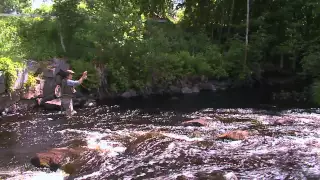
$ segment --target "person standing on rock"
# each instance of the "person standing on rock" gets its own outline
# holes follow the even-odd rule
[[[83,72],[82,77],[78,80],[72,80],[72,79],[74,72],[71,70],[66,70],[67,74],[66,78],[62,80],[61,87],[61,104],[64,109],[66,112],[67,117],[69,118],[73,117],[71,116],[77,112],[73,110],[73,101],[72,99],[75,93],[76,92],[75,87],[81,84],[82,84],[83,80],[85,80],[87,77],[87,71]]]

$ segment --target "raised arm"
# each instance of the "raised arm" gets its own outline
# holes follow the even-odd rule
[[[75,81],[73,80],[67,80],[67,85],[70,86],[77,86],[81,84],[82,84],[83,80],[85,80],[87,77],[87,72],[85,71],[80,79]]]
[[[82,85],[83,79],[84,81],[87,77],[87,71],[83,72],[83,73],[82,77],[78,80],[80,85],[81,83]]]

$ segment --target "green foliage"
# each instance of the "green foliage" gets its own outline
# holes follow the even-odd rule
[[[312,90],[313,99],[315,103],[320,104],[320,81],[316,81],[313,85]]]
[[[27,80],[24,84],[24,88],[31,88],[36,86],[37,82],[36,77],[35,78],[34,74],[30,73],[28,75],[28,79]]]
[[[121,92],[131,88],[141,90],[146,87],[157,86],[166,86],[190,78],[204,76],[210,79],[230,78],[235,79],[244,79],[253,74],[259,79],[263,72],[271,69],[270,65],[279,71],[290,71],[296,74],[304,73],[313,76],[316,80],[320,79],[319,73],[320,63],[319,57],[320,31],[320,10],[318,1],[312,0],[282,1],[251,1],[249,36],[248,59],[244,61],[245,48],[244,44],[246,28],[246,1],[231,0],[217,1],[186,0],[178,6],[178,10],[174,11],[173,0],[144,0],[112,1],[54,0],[53,6],[44,6],[39,9],[33,10],[28,9],[23,3],[29,1],[5,0],[0,6],[0,11],[11,11],[15,9],[31,13],[42,15],[42,17],[0,18],[0,54],[13,59],[30,58],[38,60],[44,60],[54,57],[64,57],[68,59],[72,59],[71,63],[77,73],[81,73],[85,70],[89,70],[89,78],[84,85],[89,88],[95,88],[100,84],[99,75],[91,63],[93,59],[108,67],[108,80],[110,91]],[[158,18],[169,19],[174,22],[158,22]],[[48,17],[53,14],[56,18]]]
[[[9,92],[12,92],[14,89],[14,85],[18,77],[17,76],[17,71],[23,68],[23,63],[19,62],[12,61],[10,58],[2,57],[0,59],[0,71],[4,71],[5,78],[6,84],[7,89],[8,87]]]
[[[19,19],[11,17],[7,17],[9,18],[0,18],[0,29],[1,27],[0,36],[0,54],[3,56],[10,57],[14,57],[19,58],[23,57],[23,55],[21,49],[21,38],[17,32],[18,32],[18,27],[17,25],[19,21]]]
[[[0,13],[10,13],[15,11],[19,13],[23,11],[26,8],[30,6],[32,1],[30,0],[1,0],[0,3]]]

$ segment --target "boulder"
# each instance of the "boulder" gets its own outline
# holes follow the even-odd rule
[[[193,93],[192,89],[189,88],[189,87],[185,87],[181,89],[181,92],[184,94],[189,94]]]
[[[55,58],[51,61],[53,62],[53,67],[55,67],[54,74],[55,72],[55,75],[62,71],[64,71],[64,72],[68,70],[69,68],[70,70],[70,66],[65,60],[61,59]]]
[[[17,70],[17,79],[14,84],[14,86],[13,86],[15,90],[19,90],[23,88],[24,83],[26,83],[28,79],[28,72],[26,68],[25,69],[19,70]]]
[[[55,68],[49,68],[51,69],[47,68],[43,70],[43,76],[46,78],[54,78],[56,74],[55,73]]]
[[[14,104],[20,100],[20,91],[15,91],[10,94],[9,93],[5,93],[0,95],[0,112],[2,112],[5,108],[9,107]]]
[[[208,83],[203,83],[199,84],[199,86],[200,90],[211,91],[216,91],[216,87],[211,83],[207,82]]]
[[[192,92],[195,93],[199,93],[200,91],[198,87],[199,86],[195,86],[192,88]]]
[[[188,180],[189,178],[188,177],[184,175],[179,175],[181,176],[177,176],[176,179],[177,180]]]
[[[218,170],[214,171],[213,171],[210,173],[200,172],[196,174],[197,179],[202,180],[238,180],[238,179],[235,175],[235,174],[231,172],[232,173],[226,173],[222,171]]]
[[[45,78],[43,84],[44,82],[43,87],[43,97],[44,97],[54,94],[55,92],[56,84],[57,86],[55,78],[47,78],[49,77]]]
[[[46,152],[36,153],[36,155],[30,159],[31,163],[31,164],[39,168],[48,168],[52,171],[56,171],[58,169],[65,163],[67,163],[67,160],[70,159],[74,159],[79,158],[84,151],[86,151],[86,148],[79,147],[77,148],[54,148]]]
[[[176,86],[170,85],[169,87],[169,91],[174,94],[176,94],[181,93],[181,89],[180,88]]]
[[[286,117],[278,119],[274,122],[274,125],[288,125],[293,124],[294,120],[290,118]]]
[[[134,140],[128,143],[125,152],[125,154],[129,154],[129,155],[133,154],[137,154],[144,153],[148,154],[148,155],[156,153],[160,153],[164,151],[172,141],[172,139],[164,135],[159,132],[150,132],[140,135]]]
[[[238,140],[243,140],[248,138],[249,134],[249,132],[248,131],[236,130],[235,131],[231,131],[220,135],[219,134],[218,139],[223,139]]]
[[[40,68],[40,64],[37,62],[32,60],[28,60],[26,61],[27,67],[27,71],[30,73],[36,73],[39,69]]]
[[[137,95],[136,91],[132,90],[131,90],[124,92],[121,96],[124,98],[130,98],[138,96]]]
[[[55,99],[47,101],[42,104],[45,109],[50,110],[61,110],[61,100],[59,99]]]
[[[4,93],[6,89],[5,82],[5,76],[3,71],[0,71],[0,94]]]

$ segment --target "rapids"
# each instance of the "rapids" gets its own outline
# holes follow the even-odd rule
[[[289,109],[249,107],[216,107],[208,105],[198,106],[196,101],[171,99],[155,102],[145,102],[143,106],[133,106],[128,102],[113,106],[101,105],[97,107],[80,109],[74,120],[67,120],[58,112],[37,110],[0,118],[0,178],[12,180],[23,179],[90,179],[174,179],[182,175],[191,179],[197,179],[201,174],[219,170],[226,173],[232,172],[240,179],[320,179],[320,109],[313,108],[305,109],[293,108]],[[84,157],[86,162],[82,166],[80,172],[72,177],[60,170],[53,172],[43,169],[34,168],[30,163],[30,159],[35,153],[48,150],[52,148],[65,146],[74,139],[81,139],[86,141],[89,148],[100,150],[98,155]],[[218,135],[227,131],[239,129],[257,132],[247,139],[236,141],[215,139]],[[210,117],[209,125],[205,127],[182,127],[181,122],[199,117]],[[274,124],[278,119],[288,119],[292,123]],[[156,135],[142,137],[150,132]]]

